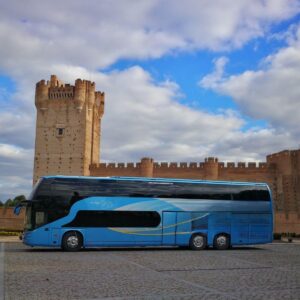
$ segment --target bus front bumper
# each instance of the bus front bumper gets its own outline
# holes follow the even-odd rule
[[[25,231],[23,232],[23,236],[22,240],[24,244],[29,246],[33,246],[33,232],[29,231]]]

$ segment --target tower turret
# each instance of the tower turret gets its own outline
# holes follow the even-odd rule
[[[93,82],[87,81],[86,83],[87,97],[87,101],[88,109],[91,110],[92,110],[95,103],[95,83]]]
[[[76,108],[79,112],[81,111],[83,107],[85,102],[86,92],[86,88],[85,81],[80,79],[77,79],[75,82],[75,88],[74,101]]]
[[[145,157],[141,159],[140,170],[140,175],[143,177],[153,177],[153,159],[148,157]]]
[[[56,75],[51,75],[50,80],[50,87],[58,87],[64,84],[62,83],[64,82],[62,82],[58,79]]]
[[[47,102],[49,95],[48,97],[49,84],[46,83],[45,80],[41,80],[36,84],[35,97],[35,104],[36,108],[42,110],[42,111],[47,109],[48,107],[48,100]]]
[[[205,158],[204,167],[204,173],[205,179],[210,180],[217,180],[219,176],[218,175],[218,159],[214,157],[207,157],[209,158]]]
[[[105,97],[105,93],[103,92],[95,92],[95,105],[97,106],[98,114],[100,118],[103,116],[104,112]]]

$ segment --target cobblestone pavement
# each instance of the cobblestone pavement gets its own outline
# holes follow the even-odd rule
[[[217,251],[213,250],[197,251],[173,249],[96,249],[83,251],[76,253],[68,253],[52,249],[38,249],[26,247],[20,243],[0,243],[0,249],[4,250],[4,289],[5,299],[176,299],[300,299],[300,244],[292,244],[282,243],[252,247],[244,247],[236,248],[226,251]]]

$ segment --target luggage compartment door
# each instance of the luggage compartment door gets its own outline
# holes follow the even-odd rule
[[[162,240],[162,245],[175,245],[176,241],[177,218],[177,213],[175,212],[163,212],[163,221]]]

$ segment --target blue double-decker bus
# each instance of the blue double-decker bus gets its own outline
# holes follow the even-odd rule
[[[60,247],[67,251],[77,251],[83,248],[93,247],[178,246],[188,246],[192,249],[199,250],[211,247],[223,250],[235,245],[259,244],[272,242],[273,219],[271,194],[267,184],[261,183],[212,181],[155,178],[115,177],[105,177],[46,176],[41,178],[35,186],[29,198],[26,202],[26,217],[23,241],[26,245],[39,246]]]

